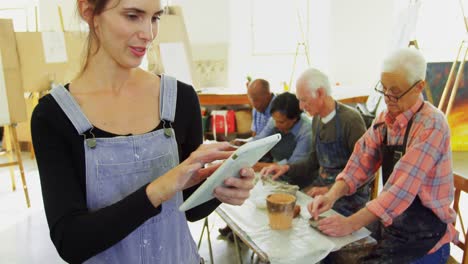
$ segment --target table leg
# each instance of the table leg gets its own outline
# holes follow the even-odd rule
[[[197,245],[199,251],[203,237],[203,233],[204,235],[205,228],[208,228],[207,223],[206,217],[202,228],[202,229],[200,237]]]
[[[214,264],[214,260],[212,246],[211,242],[210,231],[208,223],[208,217],[205,218],[206,224],[207,236],[208,240],[209,252],[210,256],[211,264]]]
[[[197,246],[199,250],[200,248],[200,247],[205,229],[206,229],[207,235],[208,244],[209,248],[210,260],[211,261],[210,263],[214,264],[214,259],[213,254],[211,241],[209,227],[208,221],[208,217],[206,217],[204,221],[204,222],[201,234]]]
[[[233,234],[235,245],[235,247],[238,258],[238,263],[241,264],[242,264],[242,259],[240,245],[238,241],[237,235],[236,235],[234,231]]]

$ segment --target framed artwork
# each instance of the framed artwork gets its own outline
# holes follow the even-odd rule
[[[453,105],[452,109],[447,118],[451,129],[451,135],[452,151],[468,151],[468,115],[465,113],[468,109],[468,69],[466,63],[465,64]],[[428,63],[427,68],[427,74],[426,78],[427,84],[424,94],[426,99],[432,103],[437,107],[438,106],[452,66],[452,62],[435,62],[433,63]],[[453,84],[460,62],[459,62],[455,70],[451,85],[448,87],[453,87]],[[445,104],[445,109],[451,94],[450,92],[447,96]]]

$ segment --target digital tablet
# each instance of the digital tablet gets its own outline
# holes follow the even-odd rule
[[[179,211],[185,211],[197,206],[214,198],[213,192],[216,187],[223,185],[224,180],[233,176],[238,177],[239,173],[242,168],[251,167],[281,140],[281,136],[279,133],[268,137],[247,143],[241,146],[227,159],[224,162],[202,185],[179,207]]]

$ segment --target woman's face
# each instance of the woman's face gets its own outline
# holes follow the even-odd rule
[[[107,58],[122,67],[129,68],[134,68],[140,65],[147,49],[158,33],[158,27],[159,19],[162,13],[161,5],[159,0],[110,0],[102,13],[94,17],[94,29],[97,37],[100,43],[100,48],[96,56]]]
[[[286,115],[279,112],[280,111],[276,111],[272,114],[272,118],[274,119],[276,128],[283,133],[288,133],[292,128],[296,122],[297,120],[297,118],[289,119]]]

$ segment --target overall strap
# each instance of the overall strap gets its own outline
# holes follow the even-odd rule
[[[406,151],[406,150],[409,134],[413,121],[417,113],[419,113],[421,109],[422,109],[425,104],[424,101],[413,116],[408,123],[407,128],[405,132],[403,145],[405,148],[405,153]]]
[[[339,105],[337,101],[335,101],[335,122],[336,136],[336,140],[340,142],[344,147],[345,145],[343,135],[343,133],[340,120],[339,119],[338,113]]]
[[[166,75],[161,75],[161,82],[160,105],[160,112],[161,120],[168,121],[172,123],[174,121],[176,108],[177,98],[177,80],[173,77]]]
[[[67,89],[61,85],[60,85],[52,89],[50,93],[55,100],[67,116],[79,134],[82,134],[87,131],[91,129],[93,126],[84,114],[80,108],[78,104]]]

